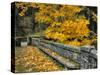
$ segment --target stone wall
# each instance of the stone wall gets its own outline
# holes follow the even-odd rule
[[[41,46],[49,49],[54,51],[58,53],[62,56],[66,58],[68,58],[80,64],[80,69],[88,69],[97,68],[97,51],[94,46],[90,46],[88,45],[80,47],[75,47],[67,45],[66,45],[59,43],[54,42],[45,40],[43,39],[36,38],[32,38],[32,44],[36,45],[37,46]]]

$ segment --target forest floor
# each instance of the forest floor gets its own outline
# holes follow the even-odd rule
[[[38,49],[37,47],[33,46],[28,46],[24,47],[16,47],[15,54],[15,72],[19,72],[17,73],[22,72],[40,72],[55,71],[59,71],[64,69],[64,67],[53,59]]]

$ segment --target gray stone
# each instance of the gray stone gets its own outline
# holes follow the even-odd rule
[[[67,45],[62,44],[60,43],[56,43],[51,41],[43,40],[44,39],[41,40],[33,38],[32,39],[34,45],[35,43],[38,47],[39,45],[43,47],[54,51],[60,54],[60,55],[68,58],[74,60],[74,61],[79,63],[80,64],[80,68],[82,69],[95,68],[97,65],[97,51],[94,46],[91,46],[87,45],[79,47],[75,47]],[[71,65],[72,66],[70,63],[67,63],[67,65]]]
[[[24,47],[28,45],[28,43],[26,42],[21,42],[21,47]]]

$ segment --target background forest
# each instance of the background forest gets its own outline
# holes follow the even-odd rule
[[[53,41],[61,43],[68,45],[78,46],[87,45],[95,45],[96,48],[97,40],[97,8],[95,7],[82,6],[64,5],[50,4],[32,3],[21,3],[17,2],[15,6],[16,11],[15,15],[16,19],[16,37],[22,37],[31,36],[40,37],[44,39]]]

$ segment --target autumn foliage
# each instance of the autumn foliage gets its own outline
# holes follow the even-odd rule
[[[51,40],[62,43],[67,44],[78,46],[86,44],[91,44],[94,39],[92,39],[92,41],[88,39],[90,30],[89,30],[88,26],[90,23],[90,19],[85,16],[85,12],[84,14],[79,14],[83,9],[84,8],[80,6],[64,5],[49,4],[48,6],[48,4],[26,3],[16,3],[16,6],[19,11],[19,16],[25,16],[28,11],[29,8],[32,8],[34,11],[31,15],[35,21],[34,22],[39,26],[43,25],[45,28],[46,29],[42,29],[41,27],[42,35],[44,35],[46,39]],[[94,12],[93,14],[96,16]],[[95,19],[94,19],[95,21],[97,20]],[[85,40],[86,42],[83,41]]]
[[[15,68],[16,72],[34,72],[32,71],[37,72],[43,72],[52,71],[56,71],[63,70],[63,68],[60,64],[56,63],[56,61],[46,55],[37,48],[33,46],[28,46],[26,47],[21,48],[17,47],[16,47],[15,62],[16,67]]]

